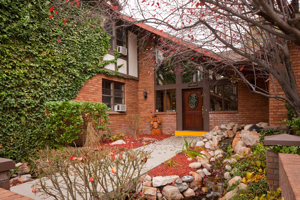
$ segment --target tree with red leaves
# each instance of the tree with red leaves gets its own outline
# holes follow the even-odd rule
[[[294,70],[291,60],[290,51],[295,52],[299,50],[300,40],[300,21],[299,4],[297,0],[288,1],[288,0],[213,0],[195,0],[170,1],[164,0],[156,1],[145,0],[141,1],[136,1],[135,5],[131,4],[131,8],[126,9],[128,16],[132,16],[139,22],[150,24],[158,29],[191,43],[194,48],[184,48],[184,46],[171,42],[160,41],[157,46],[164,58],[162,62],[168,62],[173,61],[172,65],[178,62],[176,70],[181,69],[184,62],[195,63],[203,68],[217,73],[230,78],[231,76],[233,82],[240,80],[244,81],[249,87],[252,92],[257,93],[270,98],[274,98],[284,101],[294,108],[298,117],[300,114],[300,98]],[[195,52],[203,52],[204,47],[215,53],[215,56],[209,58]],[[184,64],[187,68],[191,68],[191,65]],[[285,94],[280,93],[281,89]]]

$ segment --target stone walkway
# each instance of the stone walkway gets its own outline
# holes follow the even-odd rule
[[[139,150],[152,151],[150,160],[149,158],[145,167],[144,172],[146,172],[150,170],[171,158],[175,156],[177,151],[182,149],[182,148],[184,144],[184,140],[179,136],[174,136],[142,147],[140,147],[135,150]],[[36,180],[29,182],[19,185],[10,188],[11,191],[36,200],[37,200],[43,199],[47,197],[38,193],[35,195],[32,191],[32,185],[33,185],[37,184],[38,180]],[[191,142],[193,139],[196,143],[199,139],[199,137],[185,137],[188,142]],[[46,198],[48,199],[55,199],[53,198]]]

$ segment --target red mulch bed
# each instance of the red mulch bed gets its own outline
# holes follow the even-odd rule
[[[178,175],[180,178],[184,176],[189,174],[190,171],[196,171],[196,169],[190,168],[189,165],[190,163],[195,162],[196,162],[196,160],[188,161],[187,160],[188,157],[183,154],[184,153],[179,153],[174,157],[169,160],[172,160],[179,164],[178,166],[173,167],[169,167],[167,164],[163,163],[160,165],[154,168],[148,172],[148,175],[152,176],[150,177],[161,176]]]
[[[154,141],[147,141],[143,139],[146,138],[153,138],[157,139],[157,141],[165,139],[170,137],[174,135],[149,135],[143,134],[137,136],[137,140],[134,140],[134,137],[130,135],[129,136],[125,136],[121,138],[118,138],[123,140],[127,143],[125,144],[115,145],[111,145],[109,144],[113,142],[111,141],[105,141],[105,142],[100,144],[101,147],[104,148],[112,148],[127,149],[131,149],[136,148],[152,143],[156,142]]]

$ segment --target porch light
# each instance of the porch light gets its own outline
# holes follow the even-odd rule
[[[146,89],[144,89],[143,94],[145,99],[147,99],[147,93]]]

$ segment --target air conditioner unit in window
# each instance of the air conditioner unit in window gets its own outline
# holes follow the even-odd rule
[[[114,106],[114,110],[118,112],[126,112],[126,105],[124,104],[118,104]]]
[[[125,56],[127,56],[127,48],[126,48],[122,46],[118,46],[117,49],[117,51],[121,54]]]

